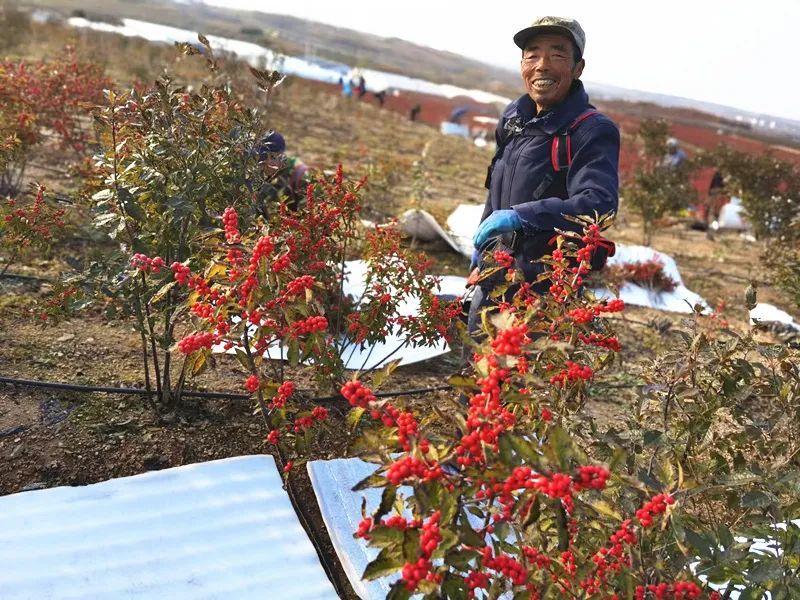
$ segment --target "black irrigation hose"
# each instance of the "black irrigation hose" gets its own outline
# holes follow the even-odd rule
[[[23,379],[0,376],[0,384],[18,385],[25,387],[35,387],[71,391],[126,394],[135,395],[152,395],[156,392],[138,388],[96,386]],[[210,392],[183,390],[181,396],[209,399],[240,400],[249,400],[251,395],[222,392]],[[451,385],[441,385],[428,388],[420,388],[408,390],[398,390],[374,393],[375,397],[388,397],[417,395],[430,392],[451,389]],[[340,395],[310,398],[311,401],[331,401],[341,399]]]
[[[2,275],[2,279],[17,279],[25,281],[33,281],[45,283],[52,283],[55,281],[50,278],[46,278],[35,276],[8,272]]]

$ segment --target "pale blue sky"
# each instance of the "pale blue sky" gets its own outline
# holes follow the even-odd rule
[[[756,2],[708,0],[664,0],[657,2],[642,0],[542,0],[527,2],[406,0],[385,2],[376,0],[271,0],[205,0],[211,4],[292,15],[380,35],[403,38],[419,44],[451,51],[494,64],[517,68],[519,54],[510,37],[539,15],[554,14],[577,18],[587,33],[585,80],[713,102],[752,111],[800,120],[800,86],[798,82],[797,43],[800,26],[800,0],[760,0]]]

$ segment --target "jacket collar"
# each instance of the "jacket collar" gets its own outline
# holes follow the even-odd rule
[[[530,97],[526,93],[512,103],[506,115],[508,121],[514,119],[525,126],[531,125],[540,129],[549,135],[553,135],[565,128],[576,118],[590,106],[588,96],[581,81],[577,79],[573,84],[567,97],[563,102],[540,116],[536,116],[536,106]]]

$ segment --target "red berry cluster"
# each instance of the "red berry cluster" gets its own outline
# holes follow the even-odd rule
[[[421,556],[415,563],[407,563],[403,566],[401,576],[407,589],[412,591],[416,589],[421,580],[429,578],[431,575],[432,564],[430,560]]]
[[[653,517],[657,515],[662,514],[666,511],[667,506],[674,504],[675,500],[670,494],[657,494],[641,508],[636,511],[636,517],[644,528],[648,528],[653,522]]]
[[[390,465],[387,472],[386,477],[389,482],[394,485],[399,485],[406,480],[410,478],[415,477],[425,481],[431,481],[441,478],[443,474],[441,466],[434,462],[430,466],[424,461],[412,456],[404,456]]]
[[[201,333],[192,334],[178,342],[178,349],[183,353],[189,355],[203,348],[210,348],[215,341],[215,336],[209,332],[203,332]]]
[[[588,465],[579,467],[576,474],[573,477],[574,486],[576,490],[592,489],[601,490],[605,488],[607,480],[610,476],[610,472],[606,469],[599,466]]]
[[[266,441],[271,444],[276,445],[280,438],[280,434],[279,430],[275,429],[270,431],[266,437]]]
[[[381,419],[383,423],[386,427],[396,426],[398,430],[398,442],[405,451],[411,450],[410,438],[416,436],[418,432],[418,423],[412,412],[406,411],[401,411],[388,402],[383,408],[383,414],[378,410],[373,410],[371,416],[375,419]]]
[[[329,412],[327,408],[320,406],[316,406],[312,411],[312,418],[318,421],[326,420],[329,416]]]
[[[253,374],[248,377],[245,383],[245,387],[249,392],[254,393],[259,389],[260,385],[260,379],[257,375]]]
[[[278,257],[272,262],[271,269],[274,273],[280,273],[288,269],[291,265],[291,258],[289,252]]]
[[[307,335],[326,330],[328,326],[327,318],[323,316],[313,316],[300,320],[296,321],[290,324],[288,334],[290,337],[295,338],[305,335]]]
[[[551,564],[551,560],[549,556],[535,548],[530,546],[525,546],[523,549],[523,553],[528,561],[533,565],[540,569],[549,569]]]
[[[512,255],[505,251],[501,250],[496,250],[493,254],[494,261],[501,267],[510,268],[514,265],[514,259]]]
[[[519,325],[511,326],[497,333],[491,343],[492,348],[496,354],[500,355],[519,356],[522,352],[522,347],[530,342],[528,335],[528,327],[524,323]]]
[[[275,246],[272,238],[268,235],[264,235],[257,241],[250,259],[250,273],[252,274],[256,273],[259,264],[262,259],[268,257],[273,251]]]
[[[679,581],[671,584],[666,583],[654,584],[650,584],[646,586],[639,586],[635,589],[634,598],[637,600],[644,600],[647,598],[651,598],[655,600],[695,600],[701,598],[702,594],[702,590],[698,585],[693,582],[683,582]],[[710,596],[713,598],[715,593]],[[720,597],[717,593],[716,597]]]
[[[238,214],[235,209],[231,207],[227,207],[223,213],[222,218],[224,229],[225,237],[228,244],[233,244],[238,243],[241,239],[239,229]]]
[[[392,516],[382,521],[382,525],[403,531],[410,527],[417,527],[420,525],[419,521],[412,521],[411,523],[405,518],[400,515],[392,515]]]
[[[437,510],[423,523],[420,538],[420,550],[423,556],[430,557],[438,546],[442,539],[439,526],[439,522],[441,517],[441,512]]]
[[[580,365],[571,361],[566,361],[567,368],[554,375],[550,379],[550,383],[555,386],[559,387],[563,387],[570,381],[575,381],[582,380],[586,381],[592,378],[593,374],[593,370],[587,365]]]
[[[295,296],[300,294],[306,290],[312,288],[315,283],[314,277],[309,275],[304,275],[294,279],[287,284],[284,292],[284,296],[289,297]]]
[[[353,537],[369,540],[370,539],[369,534],[373,527],[373,521],[372,517],[364,517],[359,523],[358,528]]]
[[[600,307],[600,311],[606,313],[620,312],[624,310],[625,304],[623,300],[618,298],[616,298],[607,301],[605,305]]]
[[[159,257],[150,258],[141,253],[135,253],[131,259],[131,266],[141,272],[160,273],[161,269],[165,266],[165,262],[163,258]]]
[[[583,324],[591,322],[599,312],[599,310],[581,307],[577,307],[567,312],[567,316],[575,323]]]
[[[191,277],[191,271],[189,267],[179,262],[172,262],[171,269],[174,275],[175,280],[182,285],[186,285]]]
[[[468,587],[468,598],[472,600],[475,596],[475,590],[480,589],[488,590],[489,584],[489,575],[479,570],[474,570],[469,572],[466,578],[466,582]]]
[[[518,561],[509,555],[503,554],[499,554],[495,557],[491,548],[487,545],[483,550],[482,564],[485,569],[490,569],[501,573],[510,579],[514,585],[524,585],[528,577],[525,567]]]
[[[360,381],[347,381],[340,389],[341,395],[349,402],[351,406],[358,406],[364,408],[368,407],[370,403],[374,402],[376,399],[371,390]]]
[[[271,408],[276,409],[280,409],[284,407],[287,401],[293,394],[296,388],[295,384],[290,381],[285,381],[279,386],[275,396],[273,398],[271,404]]]
[[[582,333],[577,336],[583,343],[608,349],[615,352],[621,351],[621,346],[617,337],[608,335],[606,336],[596,333],[592,333],[588,336]]]

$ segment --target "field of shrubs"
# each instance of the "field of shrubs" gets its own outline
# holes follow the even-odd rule
[[[200,42],[173,48],[97,34],[79,37],[55,25],[25,23],[25,35],[0,38],[0,149],[0,494],[59,485],[80,485],[144,471],[245,454],[271,453],[317,542],[332,555],[303,464],[310,459],[357,456],[375,465],[375,472],[356,488],[380,488],[383,498],[375,513],[365,513],[354,536],[381,551],[363,575],[368,579],[398,573],[390,598],[613,598],[660,599],[798,597],[800,592],[800,345],[791,335],[752,324],[748,311],[764,300],[797,315],[800,310],[800,172],[786,157],[725,147],[695,152],[679,170],[658,168],[671,128],[667,121],[647,120],[622,131],[626,166],[619,216],[589,215],[559,237],[547,263],[546,295],[520,284],[508,254],[489,255],[499,297],[512,285],[518,291],[482,316],[481,337],[466,334],[461,300],[435,295],[437,275],[467,275],[468,261],[441,243],[408,239],[394,220],[407,208],[422,208],[442,221],[459,204],[484,201],[483,176],[492,153],[373,105],[349,100],[317,85],[250,68]],[[591,256],[607,239],[628,244],[646,243],[676,259],[685,284],[709,302],[684,314],[663,312],[584,292],[583,281],[598,277],[613,289],[630,282],[669,292],[676,284],[654,263],[590,273]],[[692,178],[707,168],[719,169],[742,201],[752,229],[750,237],[692,230],[685,207],[699,202]],[[253,193],[272,176],[252,150],[268,129],[281,130],[292,153],[313,168],[299,209],[280,201],[263,206]],[[405,348],[447,341],[452,351],[427,362],[401,366],[391,353],[381,362],[347,369],[346,346],[381,343],[391,331]],[[359,298],[344,293],[346,261],[364,260],[366,278]],[[334,575],[345,597],[355,597],[339,567]],[[420,308],[413,316],[401,310],[410,301]]]

